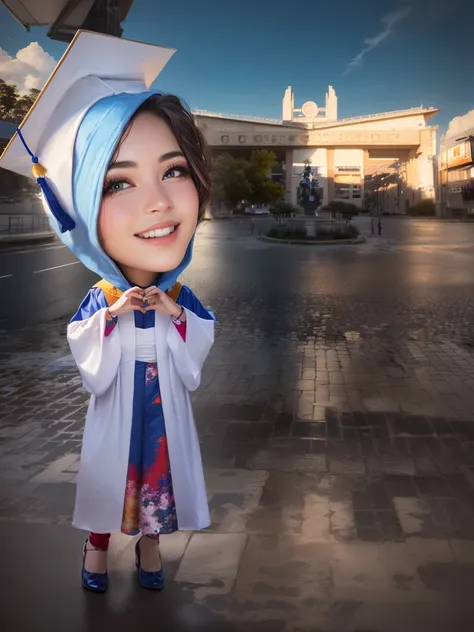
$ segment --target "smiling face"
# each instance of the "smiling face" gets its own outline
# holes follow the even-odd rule
[[[99,234],[102,246],[107,255],[114,260],[125,276],[132,284],[144,287],[154,284],[157,274],[175,269],[182,261],[196,228],[199,209],[199,197],[188,163],[180,148],[177,140],[166,123],[155,114],[147,111],[137,115],[123,138],[106,174],[102,202],[99,217]]]

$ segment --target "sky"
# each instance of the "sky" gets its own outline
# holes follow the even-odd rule
[[[422,105],[440,108],[440,114],[430,121],[444,132],[452,118],[472,113],[454,124],[455,132],[474,121],[474,83],[472,79],[472,26],[474,22],[474,2],[467,0],[335,0],[325,4],[318,2],[290,2],[286,0],[201,0],[198,4],[193,0],[136,0],[123,26],[123,37],[171,47],[178,50],[153,87],[179,95],[194,109],[281,119],[281,103],[285,89],[291,84],[294,91],[296,108],[311,99],[323,107],[328,84],[334,86],[339,100],[339,118],[396,110]],[[66,44],[48,39],[47,28],[35,27],[27,33],[2,6],[0,10],[0,77],[24,90],[41,86],[66,48]]]

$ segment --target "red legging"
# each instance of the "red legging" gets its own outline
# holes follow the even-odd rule
[[[100,534],[91,532],[89,536],[89,542],[94,548],[102,550],[108,550],[109,542],[111,533]],[[145,536],[151,538],[149,539],[159,540],[159,535],[153,535],[149,536]]]

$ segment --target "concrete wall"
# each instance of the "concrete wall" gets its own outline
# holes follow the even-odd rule
[[[211,130],[224,133],[229,132],[250,134],[254,132],[262,134],[279,134],[283,131],[288,132],[289,130],[293,131],[294,127],[291,127],[254,122],[238,120],[233,120],[216,117],[205,117],[200,115],[198,118],[198,125],[205,135],[205,130]],[[296,131],[301,131],[298,127]]]
[[[380,119],[358,123],[349,124],[340,126],[340,131],[348,131],[371,130],[375,129],[380,130],[392,130],[413,129],[426,128],[425,117],[421,114],[410,116],[405,116],[397,118],[387,119]]]
[[[338,166],[345,167],[352,166],[356,166],[361,168],[361,173],[363,174],[364,157],[364,153],[362,149],[346,148],[345,149],[335,148],[334,151],[334,160],[335,170]]]

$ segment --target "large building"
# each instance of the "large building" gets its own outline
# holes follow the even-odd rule
[[[287,201],[293,204],[300,203],[302,174],[306,167],[310,166],[317,199],[322,205],[339,200],[353,203],[359,207],[381,213],[403,214],[422,199],[435,199],[436,139],[437,127],[429,126],[428,122],[439,110],[420,107],[338,120],[338,101],[334,89],[330,86],[327,92],[324,109],[312,101],[304,103],[300,109],[295,108],[294,95],[290,87],[284,94],[281,120],[222,114],[205,111],[194,111],[196,118],[214,155],[224,152],[250,157],[252,151],[259,148],[269,148],[275,152],[278,162],[273,178],[281,182],[285,188]],[[14,125],[1,121],[0,136],[6,140],[14,133]],[[455,183],[454,189],[460,194],[462,185]],[[455,162],[449,168],[449,178],[453,177],[451,170]]]
[[[311,101],[296,109],[293,91],[290,86],[284,94],[281,120],[229,115],[199,110],[194,112],[214,155],[226,151],[237,155],[249,155],[255,148],[270,148],[275,152],[281,167],[287,202],[298,203],[299,187],[304,169],[309,165],[317,182],[322,204],[338,199],[382,212],[404,214],[412,206],[423,199],[435,199],[436,127],[427,125],[431,118],[437,114],[438,109],[421,107],[343,119],[338,119],[338,102],[335,90],[330,86],[326,95],[324,108]]]

